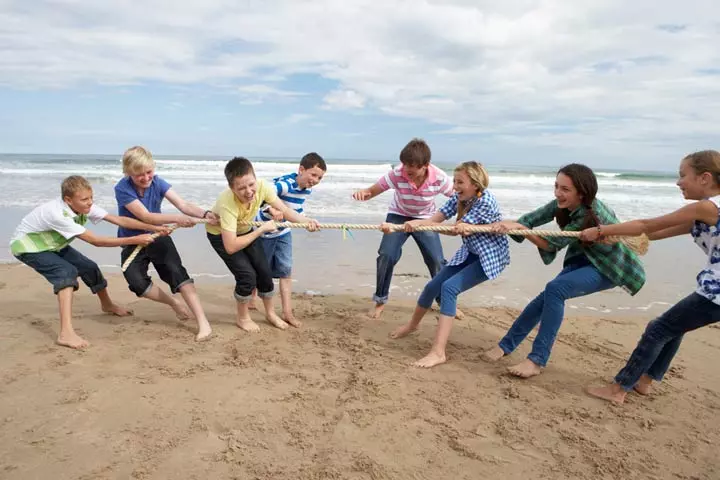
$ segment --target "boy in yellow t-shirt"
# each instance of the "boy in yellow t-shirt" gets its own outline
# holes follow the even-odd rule
[[[263,201],[282,213],[289,222],[309,223],[308,231],[317,231],[318,223],[288,208],[277,196],[273,188],[264,181],[256,179],[253,167],[250,161],[242,157],[234,157],[226,166],[224,172],[230,188],[221,193],[211,211],[220,218],[220,226],[206,225],[207,236],[213,248],[235,277],[236,283],[234,294],[237,301],[237,324],[241,329],[251,332],[259,331],[259,327],[249,317],[248,303],[252,297],[252,290],[257,288],[258,296],[262,298],[268,322],[280,329],[286,329],[289,325],[275,314],[273,303],[273,291],[274,287],[270,267],[264,254],[261,243],[256,241],[265,233],[275,231],[274,222],[268,222],[253,231],[251,226],[238,225],[238,222],[253,221]]]

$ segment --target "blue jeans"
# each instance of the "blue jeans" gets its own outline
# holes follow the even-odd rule
[[[461,265],[446,265],[425,286],[417,302],[420,307],[430,308],[433,300],[440,295],[440,314],[454,318],[456,314],[457,302],[457,295],[483,282],[488,279],[484,271],[477,255],[469,254],[466,260]]]
[[[681,344],[684,334],[707,325],[720,321],[720,305],[716,304],[695,292],[686,297],[656,319],[648,323],[646,329],[626,365],[615,377],[615,382],[627,391],[631,390],[644,373],[657,381],[662,380]]]
[[[419,248],[431,277],[435,277],[445,263],[439,234],[435,232],[394,232],[383,236],[378,252],[376,291],[373,297],[373,301],[379,304],[384,304],[388,301],[391,282],[394,267],[401,258],[402,248],[407,239],[412,236]],[[389,213],[386,218],[386,222],[394,224],[402,224],[415,218]]]
[[[292,269],[292,234],[289,232],[277,237],[268,238],[260,237],[266,257],[272,273],[272,278],[290,278]]]
[[[71,287],[75,290],[79,288],[77,277],[79,276],[94,294],[107,287],[107,282],[97,264],[70,246],[68,246],[56,252],[50,251],[35,253],[26,253],[16,256],[20,261],[37,271],[51,283],[55,294],[66,288]]]
[[[528,357],[532,362],[542,367],[546,365],[549,359],[552,348],[563,319],[566,300],[587,295],[614,287],[613,283],[592,265],[569,265],[560,272],[557,277],[548,283],[544,291],[528,304],[499,344],[500,348],[507,354],[511,353],[522,342],[538,323],[540,323],[539,331],[533,343],[532,350]]]

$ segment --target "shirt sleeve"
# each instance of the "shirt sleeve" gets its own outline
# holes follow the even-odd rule
[[[444,180],[440,190],[440,193],[448,197],[450,197],[454,194],[453,181],[448,175],[443,172],[443,176]]]
[[[456,215],[458,207],[458,198],[456,194],[446,201],[446,203],[438,210],[443,214],[446,220],[448,219],[455,215]]]
[[[221,230],[237,233],[238,212],[234,204],[233,193],[229,191],[229,196],[226,191],[219,197],[213,210],[219,217]]]
[[[553,220],[557,206],[557,201],[554,200],[539,208],[521,216],[517,221],[519,223],[531,229],[535,227],[543,225]],[[522,243],[526,237],[511,235],[510,238],[519,243]]]
[[[397,185],[396,180],[397,174],[395,170],[391,170],[387,173],[376,182],[376,185],[378,185],[382,191],[386,191],[390,189],[396,189]]]
[[[277,196],[280,196],[288,193],[289,192],[291,187],[289,182],[285,180],[279,180],[275,182],[274,181],[275,192]]]
[[[154,184],[155,182],[159,188],[161,198],[162,197],[164,197],[167,192],[171,187],[172,189],[172,185],[164,179],[156,175],[153,180]]]
[[[72,217],[65,216],[62,211],[44,213],[42,220],[43,228],[47,230],[54,230],[65,238],[69,240],[86,232],[86,228],[85,227],[75,222]]]
[[[275,193],[274,189],[270,188],[264,180],[260,180],[259,188],[260,192],[258,192],[261,196],[262,199],[261,204],[264,202],[269,204],[275,202],[278,198],[277,194]]]
[[[139,200],[138,196],[134,189],[125,181],[121,181],[114,188],[116,200],[119,207],[123,207],[127,205],[135,200]]]
[[[101,222],[108,214],[108,212],[102,208],[94,204],[93,204],[88,215],[88,219],[94,224]]]

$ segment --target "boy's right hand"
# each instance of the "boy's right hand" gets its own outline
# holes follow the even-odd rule
[[[269,222],[264,222],[258,229],[259,232],[264,233],[268,233],[276,231],[277,229],[274,221],[267,221]]]
[[[355,192],[352,194],[353,199],[360,201],[366,201],[370,199],[371,195],[371,193],[369,189],[363,189]]]
[[[135,236],[136,243],[137,245],[146,246],[150,244],[151,243],[153,243],[156,237],[152,234],[143,234]]]

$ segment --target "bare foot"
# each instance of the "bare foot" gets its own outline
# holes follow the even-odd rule
[[[260,328],[253,320],[249,318],[243,319],[238,319],[235,324],[241,329],[248,332],[259,332]]]
[[[444,354],[440,355],[431,351],[428,355],[413,363],[412,366],[422,368],[430,368],[435,366],[446,362],[446,357]]]
[[[133,311],[120,306],[114,303],[110,303],[109,305],[102,305],[102,311],[109,314],[122,317],[129,316],[133,315]]]
[[[417,330],[417,326],[413,326],[409,323],[395,329],[389,336],[393,339],[399,339],[404,337]]]
[[[618,404],[623,404],[626,394],[626,392],[617,384],[612,384],[600,387],[587,387],[586,391],[589,395]]]
[[[248,302],[248,309],[251,310],[257,310],[257,306],[255,301],[254,298]]]
[[[496,346],[486,351],[481,355],[481,359],[488,362],[496,362],[502,358],[507,354],[498,346]]]
[[[212,334],[212,330],[208,322],[200,326],[197,334],[195,340],[199,342],[206,341],[210,339]]]
[[[302,326],[302,322],[296,319],[292,313],[285,313],[287,314],[283,314],[283,320],[286,322],[290,325],[296,328],[300,328]]]
[[[526,359],[521,362],[520,363],[510,367],[508,367],[508,372],[512,375],[521,378],[529,378],[540,374],[543,368],[541,367],[530,360]]]
[[[652,391],[652,385],[653,379],[647,375],[643,374],[636,385],[634,386],[634,390],[641,395],[649,395]]]
[[[175,301],[172,307],[176,314],[176,317],[181,321],[186,321],[192,318],[192,313],[188,307],[183,303],[179,301]]]
[[[78,335],[73,331],[67,332],[61,332],[56,341],[57,344],[63,346],[68,347],[74,349],[83,349],[89,346],[89,342],[88,342]]]
[[[455,319],[459,320],[463,320],[465,318],[465,314],[459,309],[456,309],[456,312]]]
[[[385,307],[385,304],[380,304],[378,303],[369,311],[368,316],[372,319],[378,319],[381,317]]]
[[[290,326],[273,312],[266,312],[266,320],[271,324],[277,328],[284,330]]]

